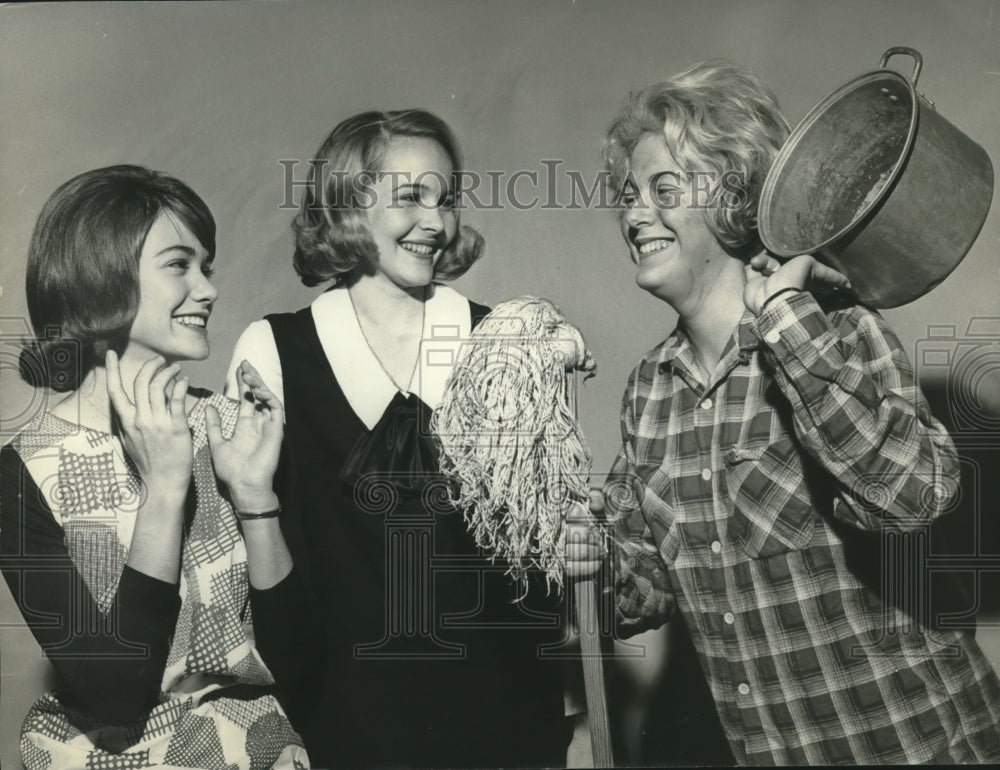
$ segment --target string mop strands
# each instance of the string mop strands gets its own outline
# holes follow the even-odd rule
[[[441,444],[441,470],[450,481],[452,502],[461,510],[478,545],[509,564],[508,572],[527,590],[527,572],[535,567],[544,570],[550,591],[554,583],[561,594],[563,583],[566,509],[571,502],[587,502],[592,457],[570,401],[570,379],[575,369],[593,375],[597,368],[580,331],[546,298],[522,297],[501,303],[476,327],[449,379],[442,399],[430,423]]]

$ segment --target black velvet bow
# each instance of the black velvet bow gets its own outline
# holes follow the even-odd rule
[[[341,471],[341,479],[355,487],[361,480],[391,483],[401,495],[419,495],[430,482],[440,478],[438,459],[438,445],[430,430],[431,409],[413,393],[406,397],[398,391],[379,421],[370,432],[362,435],[354,446]]]

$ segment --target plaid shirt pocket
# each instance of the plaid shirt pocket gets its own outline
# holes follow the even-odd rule
[[[752,558],[765,558],[804,548],[812,541],[815,525],[813,505],[804,477],[798,450],[790,438],[785,437],[768,446],[757,449],[733,449],[726,454],[726,482],[734,510],[728,524],[729,535]]]
[[[641,464],[636,466],[635,489],[647,525],[665,564],[672,566],[680,547],[680,537],[673,510],[672,483],[670,477],[659,464]]]

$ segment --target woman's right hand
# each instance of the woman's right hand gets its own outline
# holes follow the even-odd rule
[[[165,360],[159,356],[144,362],[133,381],[131,398],[122,382],[118,357],[113,350],[106,354],[107,387],[110,400],[120,426],[123,445],[145,484],[162,492],[171,491],[185,497],[191,480],[193,464],[193,442],[186,415],[187,377],[176,378],[181,368],[176,364],[166,365]]]
[[[260,511],[277,507],[278,502],[273,490],[273,478],[277,468],[283,435],[283,410],[280,403],[251,364],[244,360],[236,371],[240,394],[240,407],[233,435],[227,439],[222,434],[220,417],[216,409],[210,405],[206,410],[206,425],[210,449],[217,476],[226,484],[235,507],[243,511]]]
[[[212,406],[206,407],[206,426],[211,454],[217,477],[227,486],[232,503],[241,519],[241,527],[247,550],[249,579],[252,587],[265,591],[282,581],[293,570],[293,561],[281,530],[279,518],[270,516],[257,519],[243,519],[239,514],[269,512],[280,508],[279,501],[273,490],[273,478],[277,469],[283,435],[283,409],[276,396],[269,390],[256,370],[245,359],[237,369],[240,405],[234,431],[228,439],[224,436],[218,411]]]
[[[743,297],[745,305],[755,315],[760,316],[769,298],[791,289],[813,293],[827,293],[838,290],[848,291],[852,288],[849,279],[842,273],[820,262],[810,254],[800,255],[783,262],[765,253],[753,256],[745,267],[745,283]]]
[[[567,526],[566,539],[566,570],[568,577],[576,579],[588,578],[599,571],[607,554],[603,537],[594,515],[601,514],[604,508],[603,493],[598,490],[591,490],[590,495],[589,506],[585,508],[582,503],[574,504],[568,513],[566,521]]]

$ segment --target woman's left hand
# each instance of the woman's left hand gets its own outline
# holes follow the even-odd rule
[[[223,438],[220,416],[213,406],[206,407],[206,424],[211,454],[217,475],[228,487],[234,506],[241,511],[260,511],[278,507],[278,501],[273,489],[273,478],[277,467],[283,434],[283,409],[277,398],[267,387],[254,367],[244,360],[237,369],[237,380],[240,391],[240,407],[234,432],[230,439]]]
[[[745,305],[756,315],[760,315],[766,300],[784,289],[804,290],[814,293],[827,293],[837,289],[846,290],[852,288],[849,279],[837,270],[823,264],[810,255],[801,255],[788,260],[783,263],[768,254],[762,253],[753,257],[745,268],[746,279],[743,296]]]

